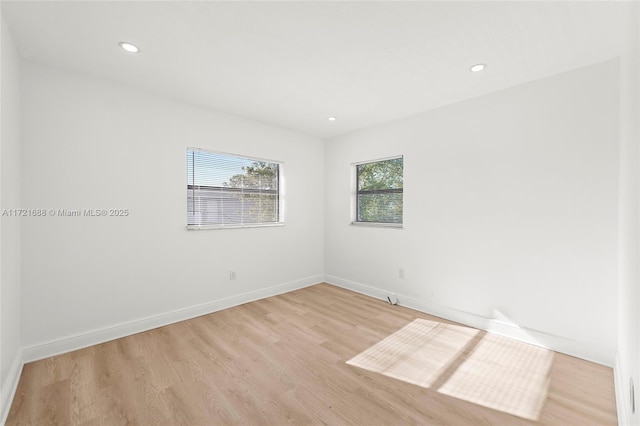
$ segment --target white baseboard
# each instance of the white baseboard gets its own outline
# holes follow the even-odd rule
[[[33,345],[23,348],[23,358],[26,363],[80,349],[149,330],[243,304],[310,286],[324,281],[322,274],[294,281],[281,284],[258,290],[237,295],[165,313],[82,333]]]
[[[0,401],[0,424],[4,425],[6,421],[13,400],[15,395],[24,363],[23,351],[19,350],[12,363],[5,382],[1,384]]]
[[[629,371],[624,371],[620,357],[620,353],[618,351],[615,356],[614,375],[614,387],[615,391],[618,421],[618,426],[636,426],[640,425],[640,419],[637,413],[632,413],[631,403]],[[636,390],[635,400],[637,406],[638,392]],[[637,389],[637,382],[635,386]],[[638,410],[636,406],[636,411]]]
[[[605,348],[538,330],[523,327],[499,319],[486,317],[424,300],[397,294],[399,305],[482,330],[484,330],[517,340],[543,347],[561,353],[573,356],[610,367],[614,366],[614,350]],[[384,290],[331,275],[325,275],[325,282],[353,291],[383,300],[389,295],[389,291]]]
[[[614,385],[616,401],[618,421],[618,425],[623,426],[631,425],[631,422],[629,410],[629,402],[628,398],[629,394],[628,382],[624,380],[620,358],[619,353],[616,352],[614,368]]]

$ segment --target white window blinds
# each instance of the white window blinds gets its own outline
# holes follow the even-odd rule
[[[282,222],[280,189],[281,179],[281,163],[208,151],[196,148],[187,148],[187,225],[192,228],[205,227],[215,228],[271,225]]]

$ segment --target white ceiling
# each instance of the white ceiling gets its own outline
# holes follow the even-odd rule
[[[2,10],[23,59],[75,72],[99,76],[184,101],[319,136],[330,137],[619,56],[623,42],[625,15],[629,3],[611,2],[365,2],[248,2],[134,1],[124,2],[2,1]],[[142,49],[138,55],[128,54],[118,47],[120,41],[132,41]],[[470,73],[468,68],[477,61],[489,64],[482,73]],[[329,115],[339,119],[329,123]]]

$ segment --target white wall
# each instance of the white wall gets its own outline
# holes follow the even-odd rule
[[[0,220],[0,389],[0,424],[6,415],[22,364],[20,332],[21,286],[20,228],[21,218],[2,216]],[[21,208],[20,195],[20,61],[14,46],[11,35],[3,17],[0,16],[1,44],[1,82],[0,86],[1,100],[0,109],[1,113],[0,174],[0,210]]]
[[[131,212],[129,217],[52,217],[23,219],[23,341],[26,357],[40,357],[91,341],[81,339],[68,345],[56,346],[63,338],[73,338],[114,326],[207,303],[210,307],[227,306],[219,300],[242,301],[246,292],[256,297],[322,281],[323,267],[323,141],[283,129],[179,103],[105,82],[23,63],[23,207],[55,209],[126,208]],[[199,231],[186,231],[186,150],[188,146],[284,161],[286,185],[286,227]],[[153,322],[119,330],[124,334],[159,323]],[[229,281],[230,267],[237,271],[237,280]],[[32,350],[48,342],[51,350]],[[158,321],[182,319],[180,313]]]
[[[620,106],[620,186],[619,209],[619,271],[618,356],[616,368],[616,386],[620,424],[640,425],[640,401],[636,396],[636,414],[631,413],[629,383],[631,377],[640,396],[640,309],[640,174],[640,45],[640,8],[637,3],[632,3],[633,11],[629,15],[629,37],[625,55],[621,57]]]
[[[325,150],[326,231],[325,248],[325,271],[328,281],[381,296],[386,291],[397,291],[401,303],[420,306],[463,322],[483,325],[480,320],[497,317],[520,328],[542,344],[554,344],[559,349],[612,365],[616,342],[618,123],[619,61],[612,60],[329,140]],[[404,230],[350,227],[351,163],[404,154]],[[398,279],[398,267],[404,267],[406,279]]]

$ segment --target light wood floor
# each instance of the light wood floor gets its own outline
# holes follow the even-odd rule
[[[437,318],[325,284],[321,284],[132,336],[25,365],[6,425],[209,425],[228,424],[251,425],[318,424],[343,425],[526,425],[616,425],[616,416],[612,369],[553,352],[542,406],[536,422],[443,393],[441,387],[460,386],[448,379],[460,376],[462,359],[470,357],[468,345],[446,364],[430,386],[420,386],[346,363],[390,336],[417,319],[453,324]],[[493,346],[496,356],[493,368],[502,364],[505,357]]]

